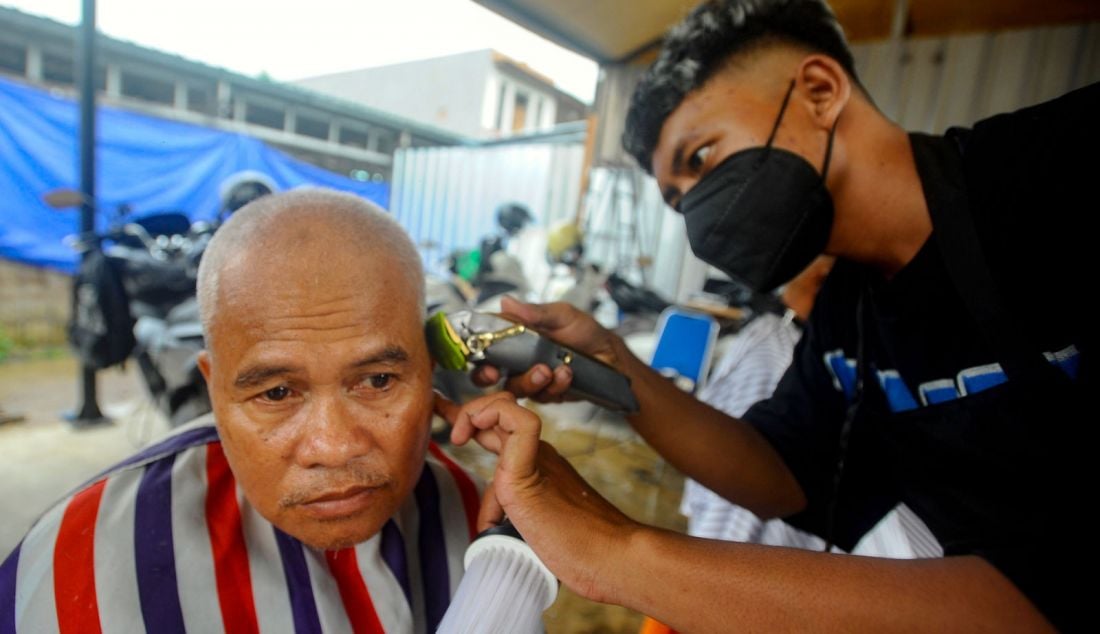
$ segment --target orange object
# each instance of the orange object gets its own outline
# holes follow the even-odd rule
[[[650,617],[646,616],[642,625],[639,634],[677,634],[677,632],[671,628]]]

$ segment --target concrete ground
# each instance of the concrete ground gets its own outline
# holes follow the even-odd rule
[[[113,370],[99,373],[100,405],[113,423],[77,431],[59,417],[77,401],[77,365],[71,358],[35,361],[11,361],[0,363],[0,408],[27,415],[25,421],[0,425],[0,558],[6,557],[36,517],[69,490],[168,431],[168,425],[148,400],[134,363],[125,371]],[[686,523],[677,512],[683,478],[647,447],[622,419],[585,404],[537,406],[545,422],[544,438],[556,446],[596,489],[635,520],[682,531]],[[638,633],[642,616],[627,609],[587,602],[563,588],[544,618],[548,633]],[[479,449],[445,447],[463,465],[487,479],[492,473],[493,458]]]

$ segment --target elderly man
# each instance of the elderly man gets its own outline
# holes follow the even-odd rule
[[[200,420],[103,473],[46,513],[0,568],[0,631],[297,631],[434,631],[462,574],[462,558],[478,513],[478,493],[470,478],[428,442],[432,408],[431,365],[423,335],[423,286],[419,256],[403,230],[382,211],[357,197],[320,190],[303,190],[261,198],[235,214],[212,240],[199,273],[199,297],[208,348],[199,361],[212,397],[213,419]]]

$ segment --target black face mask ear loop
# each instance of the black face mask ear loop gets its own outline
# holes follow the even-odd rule
[[[840,116],[844,113],[841,111],[837,116],[830,130],[827,141],[827,145],[823,164],[821,178],[823,186],[827,176],[831,161],[831,157],[836,130],[839,122]]]
[[[757,168],[767,158],[784,116],[794,89],[796,83],[793,78],[790,82],[789,87],[782,102],[778,115],[765,145],[765,150],[757,161]]]
[[[779,113],[765,145],[766,150],[761,156],[757,164],[762,163],[766,158],[772,146],[784,116],[797,81],[792,79],[781,105]],[[842,112],[837,117],[829,132],[821,176],[822,182],[824,182],[827,175],[830,164],[835,134]]]

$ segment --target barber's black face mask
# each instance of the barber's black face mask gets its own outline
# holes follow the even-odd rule
[[[791,279],[822,253],[830,234],[833,218],[832,198],[823,184],[830,160],[835,124],[830,132],[821,176],[810,163],[795,153],[771,147],[794,87],[793,80],[766,145],[736,152],[715,167],[684,195],[680,206],[685,218],[690,246],[697,256],[758,292],[768,292]]]

